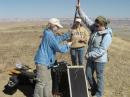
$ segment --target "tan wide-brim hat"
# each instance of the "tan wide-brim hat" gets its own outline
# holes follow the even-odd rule
[[[63,27],[61,24],[59,19],[55,18],[51,18],[49,21],[49,23],[57,26],[60,28],[64,28]]]

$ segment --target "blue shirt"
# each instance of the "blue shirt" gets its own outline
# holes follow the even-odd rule
[[[44,34],[42,38],[42,40],[39,47],[37,51],[34,59],[35,63],[35,64],[39,64],[44,65],[48,67],[52,65],[52,63],[53,65],[56,59],[55,58],[56,52],[59,52],[64,53],[69,51],[69,47],[66,43],[66,45],[63,45],[59,44],[60,42],[66,40],[70,38],[70,35],[67,33],[64,34],[60,36],[56,35],[52,32],[53,31],[49,29],[45,29],[43,33]]]

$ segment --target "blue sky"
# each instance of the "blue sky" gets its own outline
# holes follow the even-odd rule
[[[0,0],[0,18],[43,18],[60,17],[73,17],[74,15],[75,9],[75,5],[77,0]],[[130,18],[130,0],[79,0],[81,1],[81,5],[82,9],[86,12],[87,15],[91,17],[95,17],[99,15],[102,15],[111,18],[111,17],[118,18]]]

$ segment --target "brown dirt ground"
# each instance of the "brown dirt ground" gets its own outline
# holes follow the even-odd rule
[[[13,95],[7,95],[2,92],[3,88],[4,90],[4,85],[6,85],[8,81],[9,77],[9,76],[6,71],[11,68],[14,67],[16,63],[22,63],[28,65],[33,68],[35,68],[34,62],[33,59],[37,48],[41,39],[40,40],[39,36],[42,35],[42,23],[38,24],[38,26],[34,23],[32,23],[18,24],[18,26],[17,23],[13,25],[15,26],[11,26],[10,27],[11,23],[7,28],[5,24],[4,29],[0,28],[0,81],[0,97],[30,97],[25,93],[30,90],[32,89],[28,87],[24,87],[24,92],[21,90],[17,90],[17,92]],[[130,51],[130,43],[127,41],[125,41],[117,37],[113,37],[113,42],[112,44],[109,52],[110,56],[110,60],[108,64],[106,65],[105,76],[105,92],[104,97],[130,97]],[[65,60],[70,63],[71,63],[70,57],[68,52],[68,54],[58,54],[57,57],[58,60]]]

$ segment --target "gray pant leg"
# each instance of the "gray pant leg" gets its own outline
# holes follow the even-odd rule
[[[37,72],[36,79],[36,81],[37,79],[35,88],[34,93],[34,97],[52,97],[52,93],[51,92],[52,86],[51,77],[50,70],[48,70],[46,66],[41,65],[37,65],[36,68]]]

